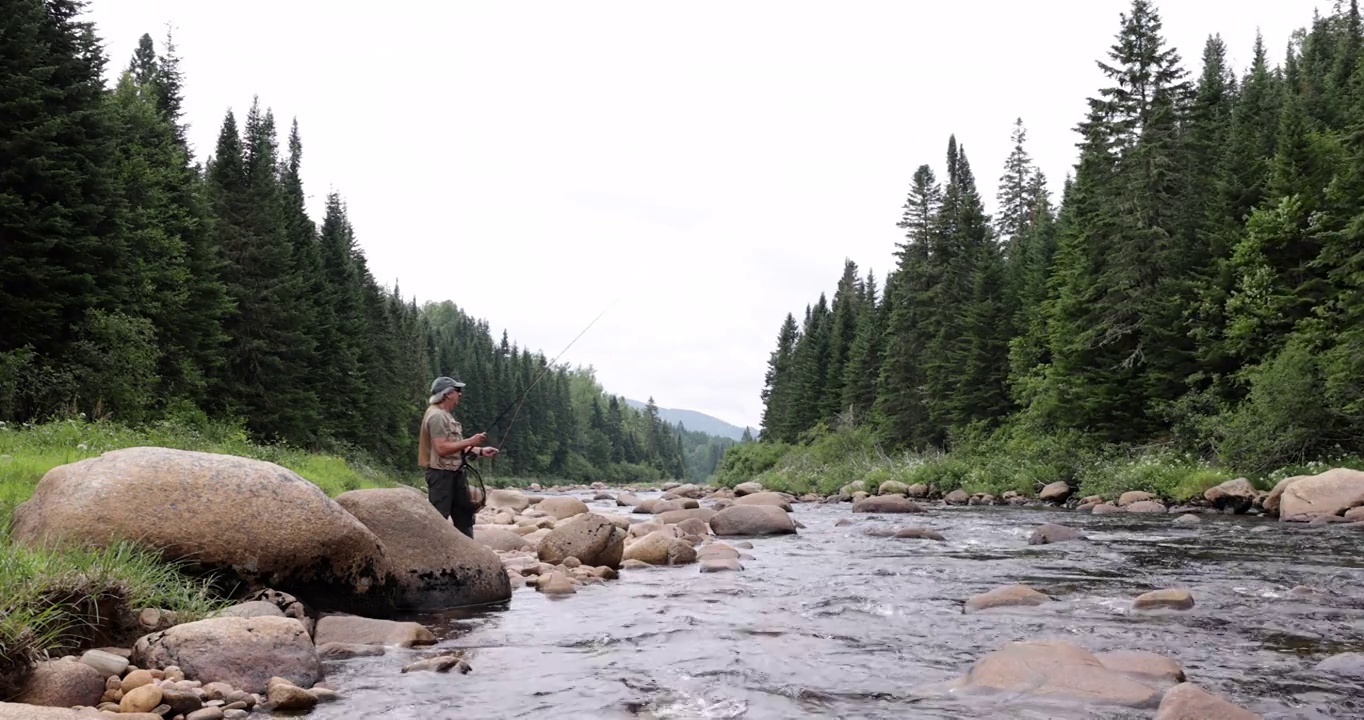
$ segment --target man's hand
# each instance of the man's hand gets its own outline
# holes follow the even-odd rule
[[[471,446],[476,447],[483,444],[486,440],[486,432],[480,432],[470,437],[469,440]]]
[[[480,453],[483,457],[495,457],[499,452],[498,448],[494,447],[483,447],[478,449]]]

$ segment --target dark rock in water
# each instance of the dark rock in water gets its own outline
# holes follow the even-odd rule
[[[1035,529],[1028,541],[1030,545],[1039,545],[1072,540],[1084,540],[1088,538],[1078,529],[1057,524],[1047,523]]]

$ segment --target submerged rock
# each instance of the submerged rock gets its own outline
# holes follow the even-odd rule
[[[1040,545],[1066,541],[1087,539],[1083,532],[1075,528],[1051,523],[1047,523],[1034,530],[1028,541],[1029,545]]]
[[[1026,585],[1016,584],[1003,586],[969,598],[964,605],[963,613],[972,613],[989,609],[1002,607],[1035,606],[1051,601],[1050,597]]]
[[[1163,589],[1146,593],[1136,598],[1133,603],[1133,610],[1171,609],[1178,610],[1187,610],[1194,606],[1194,599],[1189,591],[1182,589]]]
[[[1108,668],[1088,650],[1068,642],[1056,640],[1012,642],[978,660],[964,677],[953,684],[953,694],[1005,692],[1041,698],[1069,700],[1091,705],[1113,705],[1140,708],[1153,708],[1160,702],[1160,692],[1124,674]]]
[[[1156,720],[1258,720],[1261,716],[1214,695],[1194,684],[1185,682],[1178,685],[1166,692],[1157,711]]]

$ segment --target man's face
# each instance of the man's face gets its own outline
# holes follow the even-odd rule
[[[450,408],[456,407],[459,403],[462,393],[462,388],[454,388],[447,396],[447,402]]]

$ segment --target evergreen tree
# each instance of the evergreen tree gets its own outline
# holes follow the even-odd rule
[[[857,319],[857,325],[843,378],[842,407],[851,408],[856,417],[869,415],[876,398],[877,378],[879,377],[889,304],[879,298],[875,276],[869,273],[863,285],[864,293]]]
[[[843,402],[845,374],[855,338],[864,290],[861,285],[856,264],[850,260],[845,260],[844,270],[836,288],[831,311],[831,326],[829,332],[829,357],[825,384],[822,389],[821,418],[831,419],[848,408]]]
[[[788,313],[778,335],[777,347],[770,356],[762,396],[764,407],[762,422],[762,436],[764,440],[792,442],[799,430],[796,424],[795,404],[798,400],[797,381],[795,375],[795,348],[800,336],[794,317]]]

